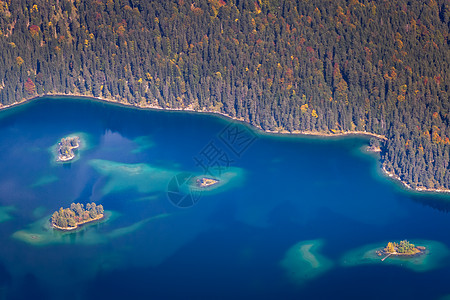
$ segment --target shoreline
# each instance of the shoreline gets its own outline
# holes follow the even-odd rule
[[[73,156],[70,156],[66,158],[59,158],[58,156],[57,162],[64,162],[62,163],[67,162],[73,160],[75,157],[75,155],[71,155]]]
[[[106,102],[128,108],[147,110],[173,111],[199,113],[205,113],[218,116],[217,115],[243,123],[252,127],[266,134],[281,135],[304,136],[322,137],[326,138],[333,137],[341,137],[354,135],[375,137],[386,141],[387,140],[386,136],[364,131],[349,131],[333,133],[329,133],[313,131],[305,131],[295,130],[291,132],[286,130],[280,131],[263,130],[260,126],[253,125],[241,118],[233,117],[222,112],[212,111],[205,109],[199,111],[189,107],[176,109],[172,108],[165,108],[158,105],[135,105],[127,103],[114,99],[77,94],[51,93],[38,95],[28,99],[23,99],[20,101],[12,104],[0,106],[0,111],[19,106],[40,98],[65,97],[74,97],[86,99],[91,101]],[[406,189],[418,192],[441,193],[450,193],[450,189],[430,189],[423,187],[412,188],[409,184],[403,181],[399,176],[392,172],[388,172],[383,165],[381,168],[384,175],[401,183]]]
[[[394,179],[398,182],[399,182],[408,190],[410,190],[418,192],[440,193],[450,193],[450,189],[431,189],[421,186],[423,187],[418,187],[414,188],[410,185],[401,179],[398,175],[393,172],[387,171],[384,165],[383,165],[381,169],[384,175],[389,178]]]
[[[302,135],[306,136],[323,137],[339,137],[355,135],[360,136],[369,136],[378,138],[384,140],[389,140],[383,135],[381,135],[365,131],[342,131],[335,133],[329,133],[313,131],[305,131],[295,130],[291,132],[286,130],[284,131],[277,131],[263,130],[265,133],[277,135],[283,134],[290,135]],[[262,130],[261,128],[258,129]]]
[[[25,104],[39,98],[66,97],[74,97],[86,99],[91,101],[106,102],[128,108],[132,108],[144,110],[156,110],[180,112],[205,113],[218,116],[217,115],[243,123],[257,129],[259,131],[266,134],[283,135],[323,137],[340,137],[350,135],[358,135],[375,137],[383,140],[387,140],[386,136],[364,131],[340,131],[336,133],[330,133],[315,131],[307,131],[295,130],[291,132],[286,130],[278,131],[264,130],[259,126],[253,125],[241,118],[231,116],[225,113],[206,109],[198,110],[189,107],[183,108],[165,108],[158,105],[135,105],[123,102],[119,100],[107,98],[91,96],[79,94],[49,93],[32,97],[28,99],[24,99],[18,102],[8,105],[0,106],[0,110],[11,108]]]
[[[86,220],[82,222],[77,223],[75,227],[60,227],[54,224],[51,224],[52,227],[59,230],[66,231],[71,231],[76,229],[83,225],[96,221],[101,220],[106,215],[102,214],[100,215],[99,215],[95,218],[87,220]]]
[[[317,131],[305,131],[297,130],[291,131],[285,130],[279,131],[262,129],[261,126],[253,125],[246,121],[243,118],[233,117],[223,112],[216,111],[205,109],[197,110],[190,107],[182,108],[175,108],[167,107],[165,108],[158,105],[149,104],[147,105],[135,105],[128,103],[122,102],[119,100],[114,99],[76,94],[49,93],[40,95],[27,99],[22,99],[21,101],[11,104],[0,106],[0,110],[16,107],[40,98],[65,97],[74,97],[97,101],[110,103],[124,107],[146,110],[157,110],[182,112],[203,113],[222,116],[226,118],[241,122],[252,127],[257,129],[261,132],[265,133],[278,135],[282,134],[289,135],[299,135],[321,137],[339,137],[349,135],[362,135],[374,137],[387,141],[387,136],[366,131],[341,131],[334,133],[329,133]]]

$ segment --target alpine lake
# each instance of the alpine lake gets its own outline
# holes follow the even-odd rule
[[[136,109],[94,100],[68,97],[38,99],[0,112],[0,299],[350,299],[448,299],[450,292],[450,195],[409,191],[380,172],[379,154],[366,152],[369,137],[355,136],[326,138],[268,134],[227,118],[199,113]],[[69,207],[72,202],[103,204],[106,218],[66,232],[52,228],[49,220],[54,211]],[[373,252],[390,242],[404,239],[427,248],[426,255],[411,258],[391,257],[383,261]],[[63,163],[56,160],[57,145],[62,137],[79,135],[81,143],[73,160]],[[219,183],[206,187],[198,187],[196,179],[215,178]]]

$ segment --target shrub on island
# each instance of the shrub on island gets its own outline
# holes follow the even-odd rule
[[[406,240],[403,240],[398,243],[394,242],[389,242],[386,247],[381,250],[382,251],[377,251],[378,256],[385,255],[409,256],[420,254],[425,250],[425,247],[415,245]]]
[[[77,149],[79,147],[80,143],[80,138],[77,136],[73,136],[75,137],[70,137],[62,138],[59,144],[58,145],[58,160],[63,162],[72,160],[75,156],[73,149]]]

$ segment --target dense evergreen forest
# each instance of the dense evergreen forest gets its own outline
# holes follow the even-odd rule
[[[265,130],[337,132],[359,130],[385,135],[388,139],[382,145],[382,160],[386,170],[393,172],[413,187],[450,188],[449,61],[450,2],[446,0],[409,1],[307,0],[49,0],[0,0],[0,103],[6,105],[39,95],[54,93],[79,94],[114,99],[128,104],[181,109],[186,108],[221,112],[246,121]]]

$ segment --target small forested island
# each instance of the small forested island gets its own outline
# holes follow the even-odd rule
[[[421,246],[416,246],[408,241],[407,240],[403,240],[398,243],[394,242],[388,242],[387,246],[381,250],[377,250],[376,252],[378,256],[386,256],[381,260],[383,261],[387,258],[392,255],[397,256],[414,256],[423,254],[426,249],[425,247]]]
[[[104,210],[102,205],[97,205],[93,202],[91,203],[87,203],[85,208],[83,204],[77,203],[72,203],[70,208],[63,209],[62,207],[57,211],[54,212],[51,218],[51,223],[54,228],[61,230],[73,230],[86,223],[102,219],[104,216]]]
[[[77,149],[80,145],[80,138],[77,136],[74,136],[70,137],[62,138],[58,145],[58,161],[60,161],[64,162],[72,160],[75,156],[73,149]]]
[[[197,179],[196,184],[197,182],[197,186],[202,188],[209,187],[218,183],[220,181],[215,179],[210,178],[202,177],[204,178]]]

